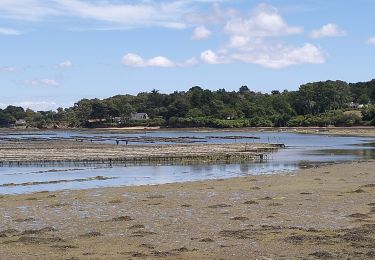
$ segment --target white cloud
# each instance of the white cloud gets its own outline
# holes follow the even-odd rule
[[[34,86],[38,86],[39,84],[39,80],[25,80],[24,83],[25,85]]]
[[[200,62],[194,57],[189,59],[188,59],[185,61],[179,64],[177,64],[181,67],[189,67],[197,65]]]
[[[131,53],[127,53],[129,54],[124,55],[122,59],[122,63],[127,66],[136,67],[144,67],[145,65],[145,60],[143,58],[136,54]]]
[[[9,28],[0,27],[0,35],[4,35],[13,36],[21,35],[21,32],[17,30]]]
[[[64,61],[58,64],[58,66],[59,68],[64,69],[69,68],[73,66],[73,63],[69,60],[65,60],[67,61]]]
[[[158,56],[153,58],[152,58],[147,61],[146,62],[146,66],[153,67],[175,67],[176,65],[176,64],[167,58],[162,56]]]
[[[263,45],[263,48],[258,47],[254,49],[254,51],[246,49],[242,50],[238,49],[231,51],[227,49],[222,49],[220,56],[211,50],[204,51],[201,55],[201,59],[204,63],[211,64],[219,64],[241,62],[252,64],[256,64],[269,69],[282,69],[293,65],[308,64],[321,64],[325,63],[325,57],[320,48],[310,43],[307,43],[300,47],[288,46],[281,44],[275,46],[269,45]]]
[[[48,1],[32,0],[0,0],[0,18],[16,19],[26,21],[35,21],[33,22],[43,21],[50,17],[77,18],[97,21],[96,28],[100,28],[104,26],[107,30],[113,27],[131,28],[138,27],[157,26],[178,29],[182,29],[187,27],[186,20],[188,15],[196,12],[203,6],[217,2],[217,0],[180,0],[164,1],[142,0],[127,1],[111,0],[52,0]]]
[[[0,17],[28,21],[37,21],[47,16],[56,15],[62,15],[63,13],[56,7],[54,2],[49,1],[31,0],[1,0],[0,9]]]
[[[232,55],[232,59],[241,61],[247,63],[257,64],[262,66],[266,68],[279,69],[294,65],[309,63],[310,64],[320,64],[325,63],[325,58],[321,50],[316,46],[312,44],[308,43],[300,47],[291,47],[280,45],[276,47],[270,47],[266,48],[262,51],[250,52],[238,52]]]
[[[211,64],[216,64],[240,62],[259,65],[266,68],[275,69],[279,69],[294,65],[306,64],[321,64],[325,62],[325,56],[320,48],[313,44],[307,43],[301,46],[293,46],[283,43],[279,38],[287,35],[302,34],[303,28],[296,26],[290,26],[284,19],[276,8],[263,4],[259,4],[249,17],[238,17],[230,19],[225,25],[224,30],[227,33],[229,41],[216,52],[208,50],[201,54],[201,60],[206,63]]]
[[[53,79],[42,79],[40,80],[41,84],[43,84],[47,86],[59,86],[59,82],[57,80]]]
[[[222,8],[219,3],[218,1],[212,1],[213,2],[212,6],[209,10],[205,11],[202,11],[196,10],[187,14],[184,17],[188,23],[195,24],[218,24],[223,22],[226,21],[231,18],[238,17],[239,15],[239,11],[232,8]]]
[[[57,103],[53,101],[18,101],[20,102],[4,103],[0,103],[0,107],[5,108],[10,105],[22,107],[25,109],[31,109],[35,111],[44,111],[55,110],[59,107]]]
[[[375,45],[375,36],[373,37],[372,37],[367,40],[367,44],[374,45]]]
[[[296,34],[300,34],[304,31],[301,27],[293,26],[289,26],[279,13],[277,9],[271,6],[260,4],[255,10],[253,15],[248,18],[234,18],[228,21],[225,26],[225,30],[229,35],[236,36],[240,36],[245,38],[278,36]]]
[[[44,78],[43,79],[39,79],[25,80],[24,83],[25,85],[32,86],[49,86],[56,87],[60,85],[60,84],[56,79],[52,79]]]
[[[207,51],[202,52],[200,56],[201,60],[205,63],[210,64],[222,64],[230,62],[223,56],[218,56],[214,51],[210,50],[205,50]]]
[[[127,54],[122,57],[122,63],[127,66],[134,67],[174,67],[177,65],[176,64],[167,58],[166,58],[162,56],[153,57],[153,58],[147,60],[136,54],[130,53]]]
[[[200,27],[196,27],[194,30],[192,38],[194,40],[201,40],[206,39],[211,36],[212,32],[209,30],[204,26],[198,26]]]
[[[57,0],[61,8],[66,10],[72,15],[87,19],[91,19],[131,26],[136,25],[145,25],[153,20],[153,18],[157,20],[157,8],[151,5],[147,4],[112,4],[108,2],[91,2],[75,0]]]
[[[137,54],[132,53],[128,53],[122,57],[122,63],[127,66],[132,67],[136,67],[140,68],[145,67],[159,67],[164,68],[181,67],[195,66],[198,62],[195,58],[191,58],[183,62],[179,63],[173,61],[165,57],[161,56],[157,56],[149,59],[145,59]]]
[[[346,34],[346,32],[339,27],[339,26],[335,24],[330,23],[321,27],[320,29],[314,30],[310,33],[310,37],[315,39],[327,37],[334,37],[345,36]]]
[[[8,66],[2,66],[4,67],[0,67],[0,72],[15,72],[16,70],[16,68]]]

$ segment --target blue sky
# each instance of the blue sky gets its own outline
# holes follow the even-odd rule
[[[195,85],[214,90],[221,88],[236,90],[244,84],[254,91],[268,92],[272,90],[296,90],[302,83],[331,79],[339,79],[351,82],[366,81],[374,78],[375,56],[375,0],[271,0],[267,1],[237,0],[172,0],[168,1],[138,0],[0,0],[0,107],[12,104],[43,110],[69,106],[82,98],[103,98],[119,94],[133,94],[154,89],[167,93],[177,90],[186,90]]]

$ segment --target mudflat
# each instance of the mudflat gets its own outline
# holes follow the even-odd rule
[[[149,186],[92,189],[88,190],[69,190],[19,195],[0,196],[0,259],[348,259],[371,259],[375,257],[375,161],[368,161],[315,167],[284,175],[269,175],[245,177],[231,179]]]
[[[222,144],[180,144],[158,145],[120,145],[73,141],[49,140],[44,141],[24,141],[0,142],[0,163],[5,165],[10,164],[22,164],[63,162],[94,162],[113,163],[117,162],[121,163],[132,162],[138,163],[151,162],[168,162],[172,161],[183,162],[215,162],[220,161],[227,162],[240,162],[244,160],[259,160],[261,156],[275,151],[283,145],[279,144],[246,143]]]

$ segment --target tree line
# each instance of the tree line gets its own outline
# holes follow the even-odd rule
[[[246,86],[241,86],[238,91],[227,91],[223,89],[213,91],[196,86],[191,88],[187,91],[176,91],[170,94],[164,94],[155,89],[150,92],[143,92],[136,95],[119,95],[104,99],[82,99],[69,108],[59,108],[55,111],[35,111],[14,106],[9,106],[4,109],[0,109],[0,127],[6,127],[20,125],[39,128],[56,127],[88,128],[93,127],[134,126],[194,127],[211,127],[220,128],[243,127],[326,126],[330,125],[341,126],[366,125],[375,125],[375,79],[368,82],[350,83],[342,81],[326,81],[304,84],[296,91],[281,91],[275,90],[269,93],[254,92]],[[136,112],[148,113],[149,120],[132,120],[130,114]]]

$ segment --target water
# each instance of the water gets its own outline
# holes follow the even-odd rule
[[[97,133],[68,131],[54,132],[41,132],[36,136],[29,133],[23,133],[15,135],[2,134],[1,138],[24,138],[29,137],[46,138],[74,138],[78,136],[84,138],[97,138],[98,142],[110,143],[122,138],[137,137],[168,137],[172,138],[187,137],[209,143],[227,143],[240,142],[255,143],[260,142],[283,143],[288,147],[271,155],[269,161],[262,163],[203,165],[160,165],[138,166],[132,165],[111,167],[107,166],[95,166],[87,167],[70,165],[57,167],[44,167],[40,166],[26,167],[0,167],[0,194],[16,194],[43,191],[51,191],[67,189],[82,189],[104,187],[112,187],[130,185],[138,185],[159,184],[213,179],[217,179],[264,174],[277,174],[291,172],[312,163],[349,161],[375,158],[375,139],[359,137],[346,137],[319,135],[313,135],[288,133],[244,132],[164,132],[160,131],[147,133],[143,132],[130,134],[108,133]],[[260,139],[227,139],[226,136],[240,136],[255,137]],[[164,142],[160,141],[154,141],[150,143],[144,141],[144,144],[152,145]],[[97,176],[102,176],[111,179],[92,179]],[[217,138],[205,138],[209,136]]]

